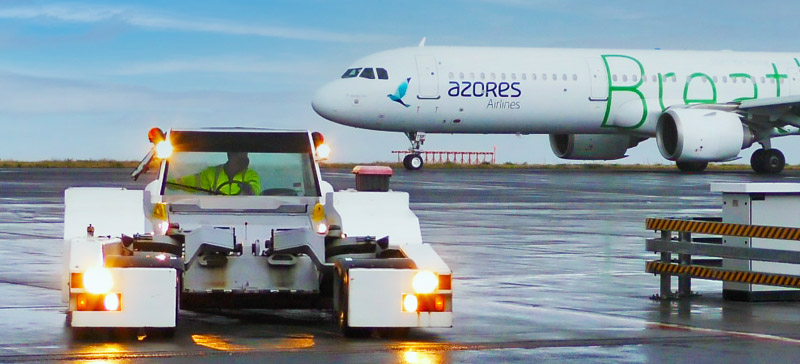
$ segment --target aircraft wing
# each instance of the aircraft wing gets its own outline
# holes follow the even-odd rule
[[[758,126],[767,127],[775,127],[792,126],[800,128],[800,95],[748,100],[741,101],[737,109],[746,113],[747,117],[746,123],[752,122]]]

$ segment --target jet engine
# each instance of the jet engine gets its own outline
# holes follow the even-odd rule
[[[631,147],[636,146],[641,139],[627,135],[613,134],[550,134],[550,145],[555,155],[562,159],[583,160],[611,160],[623,158],[627,150]]]
[[[739,115],[731,112],[707,109],[690,109],[671,109],[661,115],[658,120],[656,132],[656,137],[659,150],[664,158],[675,161],[698,162],[724,161],[736,158],[741,150],[750,147],[754,141],[754,136],[751,130],[741,122]]]

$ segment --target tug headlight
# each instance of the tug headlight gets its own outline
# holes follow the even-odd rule
[[[433,272],[427,271],[419,271],[414,277],[412,282],[412,286],[415,292],[419,294],[426,294],[434,292],[438,286],[438,277]]]
[[[106,311],[118,311],[120,307],[120,298],[118,294],[116,293],[112,293],[104,295],[103,306]]]
[[[323,160],[327,159],[330,154],[331,150],[329,146],[326,144],[322,144],[316,147],[316,154],[318,159]]]
[[[83,285],[88,292],[95,294],[104,294],[109,292],[113,286],[113,282],[110,271],[108,269],[101,267],[91,267],[83,275]]]
[[[173,147],[168,140],[162,140],[155,145],[156,154],[156,158],[162,159],[166,159],[171,155],[173,151]]]
[[[416,312],[418,308],[418,299],[416,295],[408,294],[404,296],[403,301],[403,310],[407,312]]]

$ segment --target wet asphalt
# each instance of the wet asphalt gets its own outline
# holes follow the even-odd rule
[[[699,296],[677,302],[650,299],[659,289],[659,277],[644,272],[645,261],[658,258],[644,249],[645,239],[657,236],[643,227],[645,217],[720,215],[721,196],[708,190],[711,182],[800,182],[798,171],[765,177],[746,172],[716,172],[684,175],[675,171],[648,172],[589,169],[565,170],[396,170],[390,188],[410,193],[411,207],[420,219],[424,241],[431,244],[454,271],[454,328],[412,330],[407,339],[346,339],[340,335],[328,311],[264,311],[184,312],[175,338],[139,338],[134,334],[112,334],[86,339],[73,338],[65,325],[65,315],[58,285],[62,262],[63,190],[71,186],[100,186],[142,188],[145,182],[131,182],[126,169],[0,169],[0,362],[62,361],[119,363],[136,362],[265,362],[439,363],[458,362],[716,362],[800,362],[800,302],[732,302],[721,299],[721,282],[692,280],[692,288]],[[356,186],[350,170],[324,169],[322,176],[338,190]]]

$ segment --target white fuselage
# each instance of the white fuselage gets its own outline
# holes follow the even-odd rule
[[[725,51],[691,51],[442,47],[411,47],[380,52],[358,60],[351,68],[384,68],[388,74],[388,79],[355,77],[338,79],[322,87],[314,97],[312,105],[317,113],[331,121],[360,128],[391,131],[439,133],[542,133],[596,134],[623,133],[646,137],[655,136],[657,120],[666,108],[677,105],[722,103],[757,98],[773,98],[800,93],[800,55],[788,53],[752,53]],[[409,78],[406,92],[403,96],[398,87]]]

